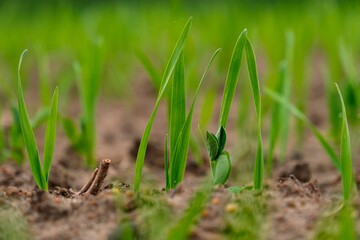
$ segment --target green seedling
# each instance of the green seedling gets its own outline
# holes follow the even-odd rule
[[[44,151],[43,166],[41,163],[39,157],[34,134],[33,130],[31,126],[30,122],[26,108],[22,90],[22,86],[21,82],[20,73],[21,64],[24,56],[28,50],[24,50],[21,56],[19,61],[18,74],[18,98],[19,116],[21,128],[23,135],[25,144],[27,151],[32,172],[35,180],[40,189],[48,190],[49,173],[52,160],[53,153],[55,140],[57,113],[58,92],[58,88],[55,89],[52,100],[47,125],[45,139]]]
[[[217,49],[211,58],[201,79],[199,83],[188,113],[186,117],[186,108],[185,106],[186,102],[185,93],[186,92],[179,90],[183,88],[178,86],[177,84],[183,82],[183,87],[185,85],[183,70],[183,62],[179,58],[178,67],[180,68],[176,68],[174,74],[174,79],[172,95],[172,102],[170,120],[170,153],[169,172],[170,188],[174,188],[182,181],[185,170],[188,149],[190,138],[192,120],[196,99],[200,90],[200,88],[212,62],[221,49]],[[183,94],[178,95],[179,92]]]
[[[142,52],[137,50],[136,54],[138,58],[148,73],[153,84],[156,89],[159,90],[160,88],[161,81],[161,77],[159,72],[151,62],[149,58]],[[190,136],[190,140],[189,145],[191,151],[198,163],[202,163],[202,156],[201,154],[199,145],[194,136]],[[169,125],[170,125],[171,118],[170,120],[172,105],[172,92],[170,88],[166,88],[164,93],[164,97],[167,103],[167,110]]]
[[[345,201],[350,199],[351,190],[353,182],[352,163],[351,150],[350,135],[348,126],[346,110],[343,98],[340,90],[337,84],[335,83],[336,88],[338,92],[340,98],[342,109],[342,126],[341,141],[340,158],[341,172],[343,187],[343,191]]]
[[[187,22],[178,40],[164,71],[159,90],[159,92],[154,109],[150,117],[143,134],[138,151],[135,170],[134,183],[134,190],[135,192],[139,190],[141,177],[142,168],[144,163],[145,155],[148,142],[153,123],[161,100],[164,94],[167,85],[170,79],[172,73],[184,47],[185,41],[191,28],[192,18],[190,18]]]
[[[330,158],[330,159],[336,168],[339,172],[341,171],[340,162],[340,160],[335,150],[331,145],[326,139],[324,136],[308,118],[297,108],[294,105],[287,101],[280,95],[274,91],[265,87],[264,90],[265,94],[272,98],[274,100],[278,102],[292,113],[295,117],[303,122],[311,131],[317,139],[326,152]]]
[[[96,112],[98,96],[99,96],[101,75],[101,42],[99,39],[93,47],[94,50],[86,65],[87,69],[83,69],[77,61],[73,66],[75,71],[77,81],[77,85],[80,95],[80,100],[82,108],[82,113],[80,121],[80,132],[78,129],[74,121],[68,117],[62,118],[62,124],[66,134],[70,140],[73,148],[81,154],[86,155],[86,164],[90,167],[94,167],[96,163],[95,160],[96,127]]]
[[[235,46],[231,60],[225,85],[219,119],[219,128],[217,134],[215,135],[209,132],[207,132],[206,136],[208,152],[210,157],[210,163],[212,171],[214,184],[225,184],[230,174],[231,166],[230,156],[228,152],[223,151],[226,143],[226,133],[225,129],[238,80],[242,58],[243,51],[245,49],[247,65],[252,93],[257,117],[258,123],[257,148],[255,160],[254,173],[254,188],[257,190],[261,189],[262,185],[263,173],[264,166],[263,159],[262,140],[261,133],[261,97],[258,78],[255,58],[253,50],[249,40],[246,36],[246,28],[240,35]]]

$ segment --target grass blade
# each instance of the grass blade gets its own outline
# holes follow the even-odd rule
[[[223,97],[221,107],[219,118],[219,127],[226,127],[226,125],[231,105],[233,99],[237,84],[241,65],[242,58],[244,46],[245,45],[247,29],[245,29],[240,35],[238,39],[234,48],[231,60],[224,89]]]
[[[26,108],[22,90],[22,87],[20,75],[20,71],[22,60],[24,56],[27,52],[27,50],[24,50],[20,57],[18,69],[18,100],[20,120],[21,127],[26,147],[29,159],[31,169],[35,180],[40,189],[47,190],[47,186],[43,171],[41,165],[36,144],[35,137],[33,131],[31,127],[30,122]]]
[[[292,78],[293,54],[294,50],[294,36],[293,32],[286,32],[286,62],[287,66],[285,70],[282,88],[281,91],[283,97],[288,101],[290,101],[291,88]],[[281,123],[280,130],[281,128],[279,139],[279,144],[280,150],[279,159],[282,163],[285,160],[287,151],[288,142],[288,138],[290,126],[290,115],[287,109],[281,107],[280,113],[281,115]]]
[[[53,153],[55,141],[56,128],[57,122],[57,116],[58,94],[58,87],[56,87],[53,96],[50,111],[47,124],[45,140],[44,149],[44,151],[43,168],[46,181],[48,184],[48,180],[50,168],[52,160]]]
[[[173,188],[182,181],[185,170],[188,149],[190,137],[191,127],[193,112],[196,100],[198,94],[203,81],[208,71],[210,66],[214,59],[221,49],[217,49],[211,58],[205,70],[199,83],[196,91],[185,122],[180,133],[179,134],[175,149],[174,150],[174,159],[171,160],[170,175],[171,183],[171,188]]]
[[[151,62],[149,58],[146,56],[144,52],[140,51],[136,51],[136,55],[137,57],[145,68],[149,75],[151,80],[152,80],[154,86],[158,89],[160,88],[161,82],[161,75]]]
[[[172,85],[171,103],[170,112],[170,160],[174,159],[173,152],[181,130],[184,124],[186,116],[186,106],[185,83],[184,60],[183,52],[179,58],[174,70],[174,77]],[[170,161],[170,170],[172,167],[172,161]]]
[[[261,127],[261,97],[259,84],[257,72],[256,62],[253,50],[251,45],[248,39],[246,39],[245,47],[246,55],[246,59],[250,81],[256,113],[257,113],[258,123],[257,149],[254,170],[254,188],[257,190],[261,189],[262,185],[264,167],[263,154],[262,144]]]
[[[336,88],[338,92],[341,101],[342,109],[342,123],[341,144],[340,157],[341,171],[343,187],[343,191],[344,197],[345,200],[349,200],[353,181],[352,166],[351,146],[350,141],[350,137],[347,120],[345,104],[340,90],[337,84],[335,83]]]
[[[141,174],[144,161],[145,157],[146,150],[153,122],[155,118],[160,101],[163,95],[167,85],[172,72],[179,57],[182,51],[192,23],[192,18],[189,18],[175,47],[169,60],[163,75],[157,100],[153,111],[150,117],[143,134],[138,151],[135,170],[134,183],[134,192],[138,191],[140,186]]]
[[[164,156],[164,167],[165,171],[166,185],[166,192],[170,187],[169,170],[168,156],[167,143],[167,134],[165,139]]]
[[[337,169],[337,170],[341,171],[340,162],[340,160],[332,146],[327,142],[325,138],[320,132],[310,121],[304,114],[293,105],[289,102],[285,101],[280,95],[270,89],[269,89],[265,87],[264,92],[273,99],[280,103],[290,111],[293,115],[306,124],[318,140],[328,155],[329,155],[330,159],[334,165]]]

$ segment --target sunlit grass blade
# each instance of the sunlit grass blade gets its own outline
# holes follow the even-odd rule
[[[211,58],[203,74],[199,83],[192,102],[187,116],[184,124],[179,134],[177,142],[174,151],[174,159],[171,160],[170,173],[170,179],[171,183],[170,184],[171,188],[173,188],[182,181],[184,175],[186,164],[189,141],[190,137],[191,127],[193,112],[195,104],[200,88],[205,77],[214,59],[221,49],[217,49]]]
[[[226,127],[226,125],[230,109],[236,88],[238,82],[238,78],[240,70],[243,52],[244,46],[245,46],[246,36],[247,30],[245,29],[240,35],[238,39],[234,48],[231,60],[224,89],[223,97],[221,107],[219,118],[219,127]]]
[[[18,69],[18,100],[21,129],[22,129],[24,139],[29,159],[31,169],[35,180],[40,189],[46,190],[47,186],[45,178],[40,161],[37,148],[34,134],[30,124],[30,122],[26,108],[22,90],[22,86],[21,82],[20,73],[21,64],[24,56],[28,50],[24,50],[20,58]]]
[[[46,180],[47,183],[48,181],[49,173],[53,155],[55,140],[56,128],[57,120],[57,116],[58,94],[58,87],[56,87],[53,97],[50,109],[47,125],[45,138],[44,151],[43,167],[44,173]]]
[[[261,97],[258,77],[255,56],[252,47],[248,39],[246,37],[245,47],[246,55],[246,59],[250,81],[251,88],[252,90],[254,103],[258,121],[257,149],[254,170],[254,188],[257,190],[261,189],[262,185],[264,167],[263,154],[262,144],[261,127]]]
[[[337,84],[335,83],[336,88],[338,92],[341,101],[342,109],[342,127],[341,140],[340,161],[343,187],[344,200],[349,200],[351,192],[352,182],[353,184],[352,163],[351,148],[350,137],[347,120],[345,104],[340,90]]]
[[[340,162],[340,160],[336,153],[334,149],[320,132],[310,121],[304,114],[293,105],[289,102],[285,101],[280,95],[270,89],[269,89],[265,87],[264,92],[273,99],[280,103],[285,107],[297,118],[307,125],[324,149],[329,156],[332,162],[337,169],[337,170],[341,171]]]
[[[172,152],[175,148],[180,132],[184,124],[186,117],[186,106],[185,83],[184,60],[183,52],[179,58],[174,70],[174,75],[172,85],[170,116],[170,160],[174,159],[174,152]],[[172,167],[172,161],[170,161],[170,170]],[[170,175],[171,178],[171,172]]]
[[[179,58],[182,51],[192,23],[192,17],[187,22],[177,43],[172,53],[164,72],[160,86],[160,88],[156,103],[153,111],[150,117],[143,134],[138,151],[135,170],[134,183],[134,191],[138,191],[140,186],[141,175],[142,169],[144,162],[146,150],[151,130],[153,122],[155,118],[160,101],[163,95],[171,75],[176,63]]]

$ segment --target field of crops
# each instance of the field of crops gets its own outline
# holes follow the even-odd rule
[[[233,0],[221,1],[160,0],[136,1],[18,1],[2,0],[0,4],[0,240],[35,239],[104,239],[115,240],[147,239],[151,240],[216,239],[313,240],[360,239],[360,162],[360,2],[356,1],[325,0],[296,2],[282,0],[264,1]]]

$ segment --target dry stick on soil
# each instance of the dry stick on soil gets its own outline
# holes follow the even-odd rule
[[[95,169],[89,181],[78,193],[79,195],[84,194],[88,194],[97,195],[107,175],[108,169],[110,165],[111,161],[110,159],[105,159],[101,161],[99,165],[99,168]]]
[[[94,180],[97,175],[98,171],[98,168],[96,168],[92,174],[90,179],[89,180],[77,194],[79,195],[83,194],[89,189],[92,184]]]

